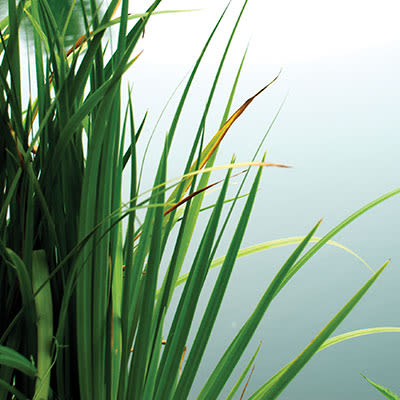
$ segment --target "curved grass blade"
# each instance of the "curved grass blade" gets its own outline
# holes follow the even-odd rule
[[[8,248],[5,249],[2,242],[0,242],[2,255],[5,262],[15,269],[18,279],[21,296],[22,297],[23,309],[25,313],[25,318],[28,323],[32,326],[34,326],[35,311],[34,310],[34,303],[32,287],[30,276],[25,264],[19,256],[15,252]]]
[[[178,187],[182,183],[182,178],[186,178],[195,176],[201,174],[205,174],[214,171],[227,169],[231,169],[241,167],[257,166],[262,167],[271,167],[288,168],[292,167],[284,164],[273,163],[259,162],[245,162],[241,163],[234,163],[223,165],[215,166],[208,168],[204,168],[200,170],[196,170],[183,175],[179,177],[166,182],[161,186],[163,186],[180,178],[181,181],[170,186],[173,187]],[[165,204],[167,212],[170,207],[175,208],[176,203],[171,200],[172,196],[170,196],[170,200],[167,200]],[[140,195],[148,194],[147,193],[152,190],[158,188],[157,184],[151,189],[144,192]],[[135,240],[141,236],[140,232],[135,238]],[[164,189],[168,190],[169,188]]]
[[[367,204],[352,214],[332,229],[305,254],[293,267],[284,281],[283,281],[279,290],[284,286],[287,282],[308,260],[326,243],[334,236],[344,228],[356,219],[369,210],[386,200],[400,193],[400,188],[397,188],[377,198]]]
[[[269,400],[276,399],[285,388],[307,363],[345,318],[366,293],[386,267],[390,261],[387,261],[361,288],[330,321],[321,331],[301,353],[298,357],[262,386],[251,396],[249,400]]]
[[[233,114],[217,133],[213,137],[210,141],[206,146],[202,152],[199,159],[194,162],[185,176],[190,177],[190,173],[203,168],[207,162],[216,150],[230,128],[233,124],[258,95],[259,95],[277,80],[279,76],[279,74],[271,81],[255,94],[245,101]],[[192,181],[192,177],[181,182],[185,184],[185,188],[182,193],[181,196],[188,190]],[[171,195],[168,200],[168,202],[173,201],[177,198],[177,195],[179,191],[179,186]]]
[[[298,236],[270,241],[248,247],[240,250],[237,257],[240,258],[257,252],[271,249],[289,245],[297,244],[301,242],[304,238],[304,236]],[[328,240],[326,244],[340,248],[352,255],[359,260],[374,274],[374,271],[367,262],[363,259],[357,254],[350,249],[339,243],[331,240]],[[223,256],[213,260],[210,266],[210,269],[213,269],[222,265],[225,259],[225,256]],[[176,282],[176,286],[179,286],[187,280],[188,274],[183,274],[178,278]],[[317,243],[322,239],[319,237],[312,237],[309,242],[312,243]]]
[[[180,206],[191,200],[191,199],[205,191],[217,185],[222,182],[223,182],[223,180],[219,180],[219,181],[213,183],[199,189],[195,191],[178,202],[164,212],[164,216],[165,216],[172,212]]]
[[[0,345],[0,365],[4,365],[8,367],[16,369],[20,371],[30,377],[34,377],[37,371],[34,365],[26,358],[13,349]]]
[[[320,220],[312,229],[309,233],[293,252],[275,276],[257,305],[253,313],[240,330],[223,355],[198,396],[198,400],[208,400],[217,399],[219,394],[225,385],[228,379],[248,344],[261,320],[275,296],[281,283],[314,234],[321,222]]]
[[[356,330],[342,334],[336,336],[326,340],[320,347],[317,351],[321,351],[331,346],[344,341],[351,339],[356,338],[367,335],[381,333],[400,333],[400,327],[377,327],[375,328],[371,328]]]

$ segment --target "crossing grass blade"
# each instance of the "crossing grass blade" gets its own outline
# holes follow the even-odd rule
[[[174,271],[171,280],[170,287],[163,289],[167,291],[169,297],[170,299],[172,291],[171,288],[176,288],[176,281],[180,272],[188,247],[194,231],[204,197],[203,188],[208,187],[208,181],[211,171],[210,172],[202,174],[196,191],[191,193],[188,197],[195,196],[191,205],[187,212],[187,220],[184,225],[184,230],[182,230],[180,238],[181,238],[180,249],[176,256],[176,260],[174,260]],[[228,116],[235,92],[246,54],[245,52],[238,70],[235,79],[227,104],[225,108],[224,114],[220,128],[224,125]],[[176,215],[174,212],[166,223],[166,232],[168,232],[177,220]],[[213,156],[207,161],[206,167],[211,168],[213,167],[216,155],[216,151]],[[224,61],[224,56],[220,63],[218,71],[214,81],[214,87],[216,83]],[[183,185],[177,187],[176,191],[177,198],[183,189]],[[180,199],[173,207],[166,211],[167,212],[176,207],[184,200]],[[229,41],[224,53],[225,57],[229,48]],[[172,195],[171,195],[169,199],[174,200]],[[233,31],[230,40],[232,39],[234,33]],[[240,19],[236,20],[238,24]],[[208,101],[211,102],[211,96]],[[187,168],[189,163],[188,161]]]
[[[304,238],[304,236],[297,237],[292,237],[283,239],[279,239],[258,244],[239,250],[237,257],[238,258],[244,257],[261,251],[267,250],[284,246],[292,245],[300,243]],[[350,254],[356,258],[368,269],[373,273],[373,270],[368,263],[357,254],[350,249],[343,245],[339,243],[332,240],[327,240],[326,244],[339,248]],[[223,264],[226,256],[223,256],[216,259],[214,259],[210,265],[210,269],[216,268]],[[188,275],[187,273],[180,276],[176,281],[176,286],[183,284],[187,279]],[[312,237],[308,243],[315,243],[320,241],[322,239],[319,237]]]
[[[371,209],[376,206],[388,199],[400,193],[400,188],[397,188],[388,192],[368,203],[353,213],[348,217],[332,229],[319,241],[295,264],[285,280],[281,285],[281,289],[291,277],[326,243],[335,235],[343,229],[352,222]]]
[[[262,318],[276,294],[279,286],[314,234],[321,222],[320,220],[297,247],[284,264],[274,278],[270,284],[250,317],[242,327],[223,355],[202,389],[198,397],[200,399],[216,399],[223,388],[249,342]]]
[[[160,367],[157,379],[157,390],[155,395],[155,399],[160,399],[173,398],[171,392],[174,390],[173,385],[176,379],[179,367],[179,361],[187,339],[197,303],[206,277],[209,256],[216,233],[218,223],[230,176],[230,171],[229,169],[223,187],[218,198],[217,204],[208,223],[191,268],[191,273],[185,287],[175,314],[162,358],[160,362]]]
[[[256,176],[233,237],[216,283],[208,303],[190,353],[174,396],[177,399],[183,399],[187,398],[195,377],[211,333],[228,284],[241,242],[247,225],[254,202],[258,186],[260,181],[262,168],[260,168]]]

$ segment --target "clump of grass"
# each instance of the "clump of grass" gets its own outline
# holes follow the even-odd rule
[[[321,238],[314,237],[320,221],[304,237],[291,238],[240,250],[264,167],[285,165],[267,163],[258,150],[242,176],[242,183],[233,199],[226,199],[233,168],[244,165],[231,160],[224,168],[226,173],[194,257],[188,275],[180,274],[202,209],[205,191],[216,184],[211,178],[218,149],[233,123],[269,84],[247,100],[233,113],[230,108],[244,60],[240,64],[220,126],[210,141],[205,143],[205,123],[226,56],[246,5],[245,1],[224,51],[201,119],[192,139],[192,146],[180,177],[171,183],[166,180],[171,144],[199,65],[225,13],[219,18],[187,81],[166,136],[151,190],[142,194],[139,189],[140,164],[136,155],[145,117],[136,129],[131,93],[126,104],[122,103],[121,78],[133,63],[141,61],[135,47],[161,0],[155,0],[144,14],[128,15],[128,0],[111,0],[101,13],[96,0],[91,0],[88,10],[80,3],[86,31],[71,50],[64,47],[65,37],[74,2],[61,30],[46,0],[8,0],[8,16],[1,24],[0,106],[1,112],[0,169],[0,275],[0,399],[188,399],[237,258],[269,247],[297,243],[296,247],[270,284],[251,315],[221,357],[198,396],[206,400],[218,398],[273,299],[302,266],[326,243],[337,244],[331,240],[336,233],[371,208],[400,192],[396,189],[367,204]],[[360,335],[399,328],[377,328],[373,331],[359,331],[328,339],[386,267],[386,262],[346,304],[300,355],[270,379],[249,398],[254,399],[275,399],[316,352],[332,344]],[[33,93],[23,96],[19,26],[27,18],[33,27],[34,59],[31,69],[35,75]],[[219,273],[192,344],[188,347],[188,337],[208,271],[220,265]],[[215,254],[232,213],[244,196],[245,202],[225,256],[215,260]],[[169,331],[165,332],[164,323],[175,288],[184,283]],[[105,32],[117,23],[119,27],[116,49],[107,56]],[[235,395],[254,361],[254,355],[227,397]],[[252,166],[258,167],[249,191],[243,196],[243,187]],[[121,194],[122,185],[130,186],[130,202],[122,205]],[[144,222],[137,223],[138,210],[145,210]],[[124,171],[130,167],[130,181],[126,182]],[[161,265],[167,266],[165,274],[160,277]],[[129,28],[128,19],[136,18],[133,27]],[[165,251],[167,245],[173,249],[171,254]],[[305,253],[308,243],[315,244]],[[120,4],[120,16],[114,16]]]

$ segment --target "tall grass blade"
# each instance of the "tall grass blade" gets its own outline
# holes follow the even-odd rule
[[[187,397],[195,377],[211,333],[226,290],[229,279],[230,278],[240,245],[242,241],[254,202],[258,186],[260,181],[262,168],[259,168],[258,172],[252,186],[247,200],[241,216],[231,242],[224,262],[209,300],[199,328],[196,335],[195,339],[176,391],[174,397],[177,399],[183,399]]]
[[[48,281],[42,290],[35,297],[36,320],[37,328],[37,376],[35,393],[34,397],[39,399],[44,398],[48,398],[50,389],[50,370],[52,362],[53,320],[53,315],[52,298],[50,284]],[[33,252],[32,271],[32,283],[34,291],[38,290],[41,285],[48,280],[48,265],[46,259],[46,253],[42,250],[37,250]]]
[[[361,299],[383,271],[389,262],[387,261],[361,288],[345,305],[332,319],[303,351],[298,357],[273,378],[257,390],[250,398],[251,400],[266,399],[271,400],[277,398],[284,389],[312,357],[317,352],[320,347],[328,338]]]
[[[322,221],[319,221],[294,251],[281,268],[270,284],[250,317],[245,323],[227,349],[201,391],[197,399],[216,399],[223,388],[237,363],[248,344],[262,318],[276,294],[278,287],[286,276],[288,272],[302,252]]]
[[[250,369],[253,364],[262,344],[260,343],[255,352],[251,358],[249,362],[245,368],[237,381],[230,392],[229,393],[226,399],[227,400],[232,400],[234,396],[239,388]]]
[[[181,355],[184,350],[198,300],[202,288],[207,274],[209,259],[209,255],[215,236],[230,176],[230,169],[228,172],[223,187],[218,198],[217,204],[214,210],[204,233],[202,239],[191,268],[191,273],[180,300],[168,337],[166,346],[161,359],[159,372],[157,379],[157,390],[155,399],[165,399],[171,397],[175,380],[178,372]]]

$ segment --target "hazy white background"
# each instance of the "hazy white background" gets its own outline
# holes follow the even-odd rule
[[[400,31],[398,27],[399,2],[394,0],[366,1],[353,0],[323,1],[313,0],[297,1],[293,0],[269,1],[253,1],[249,0],[242,20],[238,42],[245,42],[251,37],[251,52],[247,63],[264,64],[285,64],[302,61],[306,62],[327,57],[348,55],[354,51],[395,42],[400,38]],[[159,10],[200,9],[200,11],[182,15],[155,17],[146,34],[145,46],[149,54],[144,55],[150,61],[159,63],[161,58],[166,63],[180,64],[190,62],[197,56],[200,43],[197,39],[206,37],[216,19],[228,2],[211,0],[197,1],[190,0],[182,1],[167,0],[160,5]],[[236,15],[242,5],[239,1],[232,1],[228,15]],[[136,2],[132,2],[131,12],[137,12]],[[216,49],[213,55],[218,55]]]

